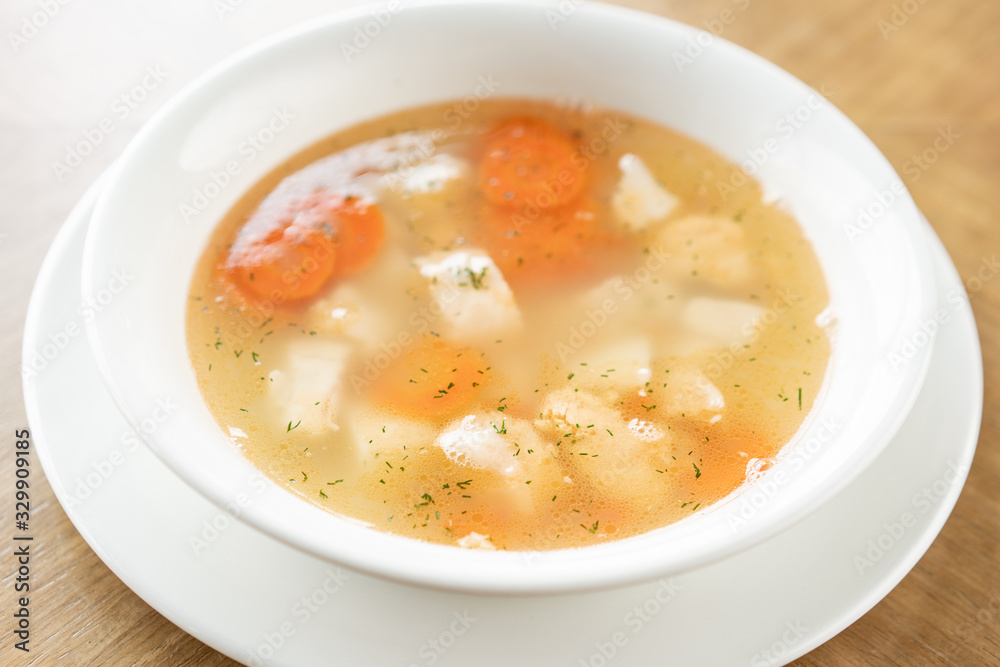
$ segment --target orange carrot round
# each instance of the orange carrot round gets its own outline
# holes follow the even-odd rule
[[[456,346],[432,335],[427,335],[417,343],[415,347],[402,357],[394,362],[377,381],[374,390],[378,399],[411,414],[419,416],[450,414],[471,404],[489,377],[489,369],[481,352],[473,348]]]
[[[482,241],[506,279],[514,286],[527,285],[541,286],[570,280],[598,267],[617,244],[616,239],[604,231],[597,218],[596,208],[592,199],[585,197],[571,206],[541,212],[533,219],[508,210],[489,208],[484,214],[482,229]]]
[[[576,147],[569,134],[540,119],[526,118],[513,118],[502,122],[489,131],[485,138],[484,153],[479,170],[479,185],[486,198],[494,205],[514,209],[534,207],[543,210],[563,206],[572,202],[579,196],[585,185],[584,173],[575,157]]]
[[[260,242],[242,248],[237,260],[230,265],[242,285],[258,297],[291,301],[305,299],[316,293],[327,281],[333,273],[336,262],[336,249],[331,239],[320,232],[290,225],[271,233]]]
[[[326,230],[333,236],[337,249],[338,259],[335,274],[341,276],[357,273],[371,262],[381,249],[385,238],[385,221],[380,209],[373,203],[357,197],[346,197],[326,191],[319,191],[301,201],[299,217],[304,224]]]
[[[231,250],[226,265],[242,286],[258,297],[287,301],[299,301],[313,296],[333,277],[354,274],[371,262],[383,245],[385,234],[384,218],[376,205],[354,197],[347,197],[327,191],[319,191],[292,202],[283,209],[282,219],[276,225],[257,219],[248,224]],[[253,232],[262,228],[268,230],[263,236]]]

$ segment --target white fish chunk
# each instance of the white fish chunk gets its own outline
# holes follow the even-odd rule
[[[430,297],[440,308],[442,324],[434,327],[443,335],[453,340],[473,343],[493,340],[518,333],[522,330],[523,321],[513,294],[497,266],[486,253],[476,250],[464,250],[450,253],[437,253],[416,259],[420,275],[427,279]]]
[[[499,433],[506,425],[495,424],[488,420],[477,419],[476,415],[467,415],[460,422],[451,425],[438,437],[437,444],[451,460],[459,464],[490,470],[509,476],[520,471],[519,460],[513,456],[517,448]]]
[[[629,153],[622,156],[619,161],[621,175],[611,201],[612,209],[616,216],[625,226],[633,231],[641,231],[651,224],[666,219],[679,203],[679,199],[664,188],[655,178],[643,161],[636,155]]]
[[[263,417],[276,431],[285,432],[293,428],[312,434],[318,434],[328,430],[340,430],[337,418],[337,408],[344,379],[345,368],[353,346],[346,342],[310,338],[288,341],[285,352],[286,358],[279,368],[284,369],[271,371],[266,400],[258,401],[258,409],[262,411]]]
[[[513,513],[529,513],[544,501],[548,490],[558,485],[563,474],[552,453],[552,447],[546,445],[530,423],[521,419],[494,419],[490,414],[469,415],[450,425],[437,437],[436,444],[450,459],[458,464],[500,475],[501,483],[486,492],[492,506],[500,514]]]

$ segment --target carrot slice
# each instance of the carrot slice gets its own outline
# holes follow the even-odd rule
[[[506,210],[489,207],[485,213],[482,228],[482,241],[508,282],[515,286],[556,284],[571,280],[596,269],[618,244],[615,238],[603,230],[597,218],[596,209],[592,198],[584,197],[574,205],[542,212],[533,220]]]
[[[304,199],[301,204],[302,211],[299,215],[307,225],[329,230],[335,240],[338,259],[335,274],[339,276],[354,274],[366,267],[380,251],[385,239],[385,221],[380,209],[374,203],[355,197],[347,197],[326,191],[319,191]]]
[[[267,299],[294,301],[308,298],[317,292],[333,273],[336,257],[336,250],[332,241],[321,232],[301,228],[294,225],[288,225],[271,233],[261,241],[242,248],[234,262],[232,257],[229,266],[241,284],[255,295]]]
[[[472,348],[455,346],[435,336],[427,335],[419,341],[415,348],[394,362],[377,381],[374,391],[378,399],[404,411],[418,416],[450,414],[466,406],[472,402],[488,379],[489,371],[481,352]]]
[[[480,187],[488,201],[497,206],[516,209],[525,209],[532,206],[542,210],[564,206],[574,201],[581,193],[585,184],[584,172],[574,158],[577,148],[569,135],[543,120],[530,118],[513,118],[501,122],[487,134],[479,172]]]
[[[281,221],[276,225],[267,225],[259,218],[248,223],[230,252],[227,267],[240,284],[256,296],[276,300],[297,301],[311,297],[332,278],[359,272],[372,261],[384,243],[385,225],[381,210],[371,202],[326,191],[319,191],[294,201],[284,208]],[[264,237],[255,232],[262,227],[269,230]]]

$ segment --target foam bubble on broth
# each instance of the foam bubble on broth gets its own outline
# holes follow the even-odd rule
[[[350,128],[305,149],[254,186],[218,225],[192,280],[187,319],[189,353],[206,403],[223,429],[259,469],[303,498],[335,513],[396,534],[452,545],[475,533],[497,549],[538,550],[582,546],[638,535],[683,519],[730,495],[781,449],[799,428],[822,387],[830,342],[815,320],[829,300],[818,262],[801,230],[785,211],[763,204],[759,185],[752,180],[734,192],[719,191],[738,167],[681,134],[618,112],[570,109],[530,100],[487,100],[455,129],[446,104],[413,109]],[[315,295],[299,300],[263,299],[250,295],[224,267],[236,234],[258,210],[282,210],[272,191],[310,195],[326,178],[329,190],[375,203],[385,219],[384,242],[367,268],[329,280]],[[560,206],[506,210],[479,192],[484,135],[509,119],[540,119],[539,142],[553,129],[577,148],[586,215],[562,216]],[[522,326],[506,328],[500,338],[460,333],[462,295],[482,307],[493,277],[470,275],[436,290],[420,272],[420,258],[472,251],[493,255],[511,244],[516,250],[494,266],[512,289]],[[418,390],[397,372],[414,353],[444,332],[453,337],[432,385]],[[336,384],[295,369],[288,357],[307,347],[322,358],[324,342],[350,350]],[[487,451],[477,465],[438,446],[443,433],[473,414]],[[760,313],[741,327],[685,326],[682,315],[694,299],[693,312]],[[626,192],[620,164],[643,168],[642,188]],[[275,386],[297,382],[295,405],[272,393]],[[459,306],[435,307],[431,295],[453,295]],[[482,228],[497,221],[516,230],[492,236]],[[449,357],[453,359],[462,386],[448,387]],[[628,201],[629,220],[616,219],[615,202]],[[581,231],[560,236],[567,219]],[[519,248],[519,236],[545,249]],[[644,209],[643,191],[658,198]],[[493,464],[508,452],[510,465]]]

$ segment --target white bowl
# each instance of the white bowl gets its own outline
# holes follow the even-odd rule
[[[628,10],[597,4],[505,2],[392,5],[373,19],[374,7],[334,15],[266,41],[222,63],[190,85],[139,133],[109,176],[87,234],[83,275],[84,298],[97,304],[87,329],[100,370],[122,413],[170,468],[204,495],[260,529],[303,550],[351,568],[422,585],[477,592],[536,593],[592,589],[674,574],[733,554],[778,533],[820,506],[870,463],[896,432],[917,394],[929,359],[936,299],[929,256],[916,207],[885,158],[847,118],[800,81],[750,52],[686,25]],[[202,401],[187,354],[184,323],[190,276],[215,224],[244,191],[281,161],[321,137],[359,121],[407,107],[474,95],[483,78],[499,83],[497,95],[584,99],[656,121],[694,137],[737,162],[758,158],[757,178],[794,213],[819,255],[831,295],[833,351],[824,394],[776,466],[741,495],[666,528],[601,546],[538,553],[469,551],[385,534],[334,516],[261,477],[217,425]],[[857,226],[859,208],[870,208],[873,220]],[[363,49],[356,29],[375,35]],[[895,200],[878,210],[878,196]],[[256,135],[259,151],[246,140]]]

